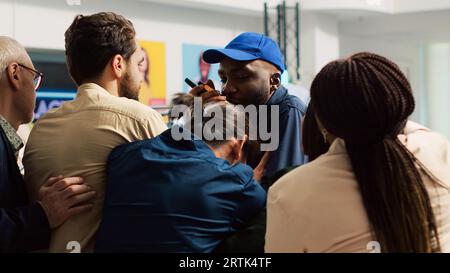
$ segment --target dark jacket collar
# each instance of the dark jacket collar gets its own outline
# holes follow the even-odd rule
[[[177,153],[181,151],[183,153],[190,153],[197,154],[199,153],[209,157],[217,158],[214,153],[206,143],[194,134],[187,129],[178,125],[174,125],[173,127],[163,132],[160,136],[162,142],[157,146],[162,146],[161,149],[165,149],[170,152]],[[177,130],[181,133],[189,134],[191,138],[187,139],[175,140],[172,136],[172,130]]]
[[[284,101],[288,95],[288,91],[284,86],[280,85],[280,86],[272,95],[267,102],[266,105],[278,105],[282,103],[282,101]]]

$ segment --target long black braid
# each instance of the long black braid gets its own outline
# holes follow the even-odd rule
[[[432,252],[439,251],[440,247],[436,223],[429,196],[415,163],[415,158],[398,139],[397,135],[404,129],[407,119],[412,113],[415,106],[411,88],[406,78],[397,66],[386,58],[370,53],[358,53],[347,59],[332,62],[323,68],[314,80],[311,89],[311,103],[319,119],[327,131],[344,140],[356,178],[358,182],[364,205],[375,236],[380,243],[383,252]]]

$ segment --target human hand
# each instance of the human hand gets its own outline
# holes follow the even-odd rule
[[[86,185],[81,177],[71,177],[63,178],[63,176],[50,177],[45,184],[40,189],[38,195],[38,201],[43,208],[47,216],[51,229],[56,228],[66,221],[71,216],[90,210],[92,207],[92,203],[88,203],[95,196],[95,192],[91,190],[90,186]]]

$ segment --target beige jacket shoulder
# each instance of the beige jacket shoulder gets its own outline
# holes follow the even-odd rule
[[[270,252],[367,252],[373,250],[371,242],[376,240],[372,236],[371,230],[355,177],[345,147],[344,140],[337,139],[331,146],[329,151],[314,161],[298,168],[285,175],[270,188],[268,196],[268,214],[265,251]],[[442,251],[450,252],[450,146],[447,139],[413,122],[408,122],[404,135],[398,137],[404,144],[429,171],[435,179],[431,180],[422,171],[422,176],[429,192],[433,208],[437,219]]]

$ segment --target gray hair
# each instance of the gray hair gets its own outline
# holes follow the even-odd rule
[[[238,106],[225,102],[214,102],[203,105],[203,111],[197,117],[194,109],[190,124],[192,132],[196,133],[196,126],[200,127],[202,139],[208,144],[214,146],[219,146],[234,138],[243,140],[247,134],[248,135],[249,126],[247,117],[243,107]]]
[[[22,63],[26,62],[30,62],[30,59],[24,47],[19,43],[15,40],[9,37],[5,36],[0,36],[0,81],[4,71],[7,67],[9,65],[13,62],[18,62]]]

